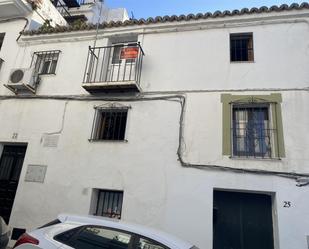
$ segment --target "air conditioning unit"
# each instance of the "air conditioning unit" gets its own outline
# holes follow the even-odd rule
[[[18,68],[20,69],[15,69],[11,70],[11,71],[8,82],[5,86],[16,94],[20,93],[21,92],[30,92],[35,94],[37,85],[38,85],[39,79],[38,75],[35,75],[35,73],[34,68]]]

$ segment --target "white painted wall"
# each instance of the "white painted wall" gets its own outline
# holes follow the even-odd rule
[[[86,214],[90,212],[92,188],[124,190],[122,219],[156,227],[179,236],[194,243],[202,249],[212,248],[212,227],[213,189],[224,189],[274,194],[274,213],[276,240],[276,249],[305,249],[307,245],[306,237],[309,233],[308,187],[296,187],[296,181],[279,177],[184,168],[177,162],[177,155],[180,107],[178,102],[163,101],[124,103],[132,107],[129,111],[126,133],[127,142],[89,142],[95,106],[105,101],[74,101],[46,100],[27,100],[14,99],[0,101],[1,128],[0,142],[27,142],[28,146],[10,223],[12,227],[32,229],[54,218],[61,212]],[[191,163],[214,164],[225,166],[309,173],[309,135],[307,131],[309,124],[309,93],[304,88],[309,86],[307,65],[309,61],[308,46],[308,26],[302,19],[298,22],[249,26],[241,22],[243,27],[234,27],[205,29],[214,23],[197,24],[197,28],[204,27],[201,31],[179,31],[187,27],[177,24],[164,24],[175,32],[165,32],[158,26],[145,26],[145,30],[135,27],[112,29],[100,31],[97,46],[108,45],[108,36],[120,37],[137,34],[145,52],[141,83],[144,92],[184,92],[187,99],[184,126],[185,160]],[[282,112],[286,157],[281,160],[237,160],[222,156],[222,106],[220,99],[221,93],[244,94],[269,94],[273,92],[282,94]],[[1,53],[7,60],[0,73],[0,82],[6,84],[11,68],[29,67],[33,51],[60,49],[61,53],[55,76],[43,76],[37,95],[73,95],[88,94],[81,87],[88,46],[93,44],[94,31],[82,31],[73,33],[23,37],[18,47],[13,41],[15,35],[10,35]],[[229,63],[229,32],[254,32],[255,63]],[[48,165],[44,184],[23,181],[29,164]],[[60,132],[58,148],[42,147],[42,137],[49,132]],[[0,87],[0,95],[12,95],[6,88]],[[283,208],[283,201],[291,201],[291,208]],[[18,139],[12,140],[12,133],[18,133]]]
[[[67,11],[69,11],[71,15],[78,15],[83,14],[87,17],[87,22],[95,24],[99,21],[99,23],[108,22],[115,21],[113,22],[120,21],[125,21],[129,19],[127,11],[125,8],[110,8],[104,3],[100,2],[96,2],[92,4],[81,5],[80,7],[76,8],[71,8]]]
[[[34,16],[35,16],[40,19],[44,18],[46,20],[51,20],[50,24],[54,27],[58,25],[61,26],[66,26],[67,24],[66,20],[63,17],[54,6],[50,0],[42,0],[42,1],[34,12]],[[44,22],[43,20],[42,25]]]
[[[176,158],[178,135],[178,121],[180,109],[178,103],[163,101],[127,103],[130,107],[126,135],[127,142],[106,142],[90,143],[89,140],[94,112],[93,106],[104,103],[99,101],[91,102],[68,102],[63,130],[60,136],[58,148],[47,148],[42,146],[41,140],[43,133],[60,131],[65,101],[33,100],[10,100],[1,102],[0,112],[7,117],[2,123],[0,141],[13,141],[10,134],[18,132],[18,139],[14,142],[28,142],[28,147],[10,225],[16,227],[34,228],[63,212],[86,214],[90,212],[91,194],[93,188],[124,190],[124,199],[122,219],[159,228],[197,244],[200,248],[210,248],[212,243],[212,194],[213,188],[268,192],[275,193],[276,198],[278,229],[280,248],[305,248],[309,214],[307,209],[308,201],[306,197],[309,192],[308,187],[296,188],[295,181],[278,177],[218,172],[209,170],[186,169],[182,168]],[[188,104],[185,125],[186,132],[185,141],[188,155],[194,154],[203,155],[200,163],[214,163],[211,158],[203,158],[213,154],[216,164],[263,168],[280,169],[287,165],[288,170],[293,170],[293,164],[297,165],[297,170],[307,172],[308,152],[304,147],[302,156],[296,159],[294,163],[288,164],[294,147],[286,146],[289,160],[280,162],[224,159],[221,155],[220,117],[214,114],[216,109],[220,115],[220,101],[212,101],[212,95],[220,96],[219,92],[208,94],[199,94],[200,102],[204,107],[197,120],[196,113],[196,94],[188,94]],[[28,164],[48,165],[46,178],[44,184],[24,182],[25,173]],[[306,94],[295,92],[287,93],[283,92],[284,107],[283,116],[287,127],[296,125],[292,119],[287,119],[290,109],[296,108],[294,101],[287,101],[292,97],[303,98]],[[305,136],[298,142],[285,126],[285,138],[288,144],[292,141],[300,146],[301,142],[309,140],[305,132],[305,127],[308,123],[308,117],[296,117],[303,126],[299,132]],[[291,201],[292,207],[288,209],[283,208],[283,201]],[[305,107],[309,105],[308,97],[302,101]],[[187,161],[195,162],[192,158]]]

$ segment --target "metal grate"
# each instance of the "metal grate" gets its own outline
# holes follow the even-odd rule
[[[272,144],[275,136],[276,130],[270,128],[269,111],[269,106],[266,104],[260,105],[256,105],[244,104],[242,105],[234,105],[232,115],[232,140],[233,156],[242,157],[252,157],[271,158],[273,153],[272,152]]]
[[[242,34],[230,34],[230,57],[232,62],[243,61],[253,61],[254,59],[253,46],[253,34],[251,33],[246,33]]]
[[[123,191],[122,191],[121,191],[99,190],[98,195],[97,205],[95,213],[95,215],[106,217],[115,218],[120,219],[121,217],[123,198]]]
[[[0,51],[1,49],[1,48],[3,44],[5,33],[0,33]]]
[[[135,81],[138,85],[140,78],[144,53],[139,43],[130,43],[128,44],[118,44],[110,46],[102,47],[89,47],[88,57],[87,59],[83,82],[86,83],[114,82]]]
[[[32,59],[31,66],[31,67],[34,66],[36,74],[40,75],[49,74],[55,74],[60,52],[62,52],[59,50],[53,50],[49,51],[43,51],[35,52]]]
[[[125,132],[127,119],[127,115],[128,109],[126,108],[114,108],[110,109],[96,109],[95,116],[92,129],[91,140],[124,140],[125,136]]]

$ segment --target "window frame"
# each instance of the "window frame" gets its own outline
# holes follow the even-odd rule
[[[130,107],[129,106],[125,106],[117,107],[112,106],[110,107],[94,107],[95,111],[93,121],[90,139],[88,140],[91,142],[127,142],[126,135],[127,135],[128,119],[129,111]],[[104,134],[104,130],[101,139],[99,134],[103,131],[99,132],[98,130],[101,125],[101,130],[102,128],[102,118],[99,116],[104,112],[109,113],[118,112],[125,112],[126,114],[125,120],[125,124],[123,136],[123,139],[115,139],[115,137],[111,139],[109,139],[103,138]],[[119,133],[118,136],[119,138]]]
[[[260,104],[269,104],[269,110],[270,128],[275,130],[273,137],[272,150],[272,154],[270,158],[268,157],[264,158],[260,157],[237,157],[235,158],[264,159],[280,159],[285,157],[285,152],[283,131],[282,118],[282,111],[281,109],[282,97],[280,93],[272,93],[269,95],[241,95],[223,94],[221,95],[222,111],[222,155],[227,156],[234,158],[232,148],[232,137],[233,135],[231,130],[232,126],[232,108],[233,104],[237,103]]]
[[[37,51],[33,53],[31,64],[30,68],[31,67],[33,66],[35,70],[35,74],[40,75],[38,76],[45,75],[56,75],[56,72],[59,61],[61,51],[59,50],[50,50],[48,51]]]
[[[96,189],[97,193],[97,195],[95,201],[95,205],[94,214],[95,216],[106,217],[116,219],[121,219],[123,206],[124,195],[124,191],[122,190],[116,190],[100,189]],[[109,196],[111,193],[120,195],[116,198],[118,198],[117,203],[121,205],[119,209],[119,214],[117,213],[116,212],[115,217],[112,217],[113,213],[112,211],[111,215],[103,215],[104,213],[104,207],[106,203],[104,202],[106,201],[105,196],[106,193],[108,193],[108,202],[109,204],[110,198],[110,196]],[[102,193],[103,193],[102,204],[102,212],[99,212],[100,206],[101,201],[100,203],[101,198],[100,198]],[[112,204],[114,204],[114,195],[113,197]],[[121,202],[119,202],[119,198],[121,198]],[[107,204],[107,208],[108,208],[108,206]]]
[[[244,32],[242,33],[230,33],[229,36],[229,45],[230,51],[229,49],[230,57],[230,62],[233,63],[251,63],[255,62],[255,58],[254,53],[255,49],[254,48],[254,39],[253,32]],[[243,39],[244,39],[247,37],[251,38],[252,48],[250,49],[248,43],[247,50],[247,60],[232,60],[232,48],[233,50],[232,43],[232,39],[236,40],[235,38],[237,37],[241,37],[241,36],[245,37]],[[249,54],[249,50],[250,50],[252,54],[251,57],[253,58],[249,59],[250,58]],[[242,39],[237,39],[237,40],[241,40]]]
[[[232,150],[231,155],[234,157],[272,158],[274,145],[273,133],[277,131],[271,129],[271,125],[273,121],[271,118],[271,114],[270,109],[271,104],[267,103],[248,103],[233,103],[231,112],[232,116],[231,127],[232,145],[231,146]],[[267,115],[264,115],[268,118],[263,120],[263,127],[266,123],[266,128],[263,128],[263,135],[266,129],[267,136],[263,136],[263,139],[260,139],[254,135],[256,130],[261,130],[253,121],[254,111],[255,113],[258,109],[262,110],[263,108]],[[245,133],[242,137],[244,141],[244,149],[239,149],[237,141],[234,140],[238,138],[237,133]],[[236,112],[242,110],[245,114],[247,120],[236,120]],[[262,142],[262,150],[265,149],[265,153],[256,151],[256,145],[255,143],[258,138],[258,146],[260,150]],[[244,128],[237,128],[242,122],[246,127]],[[269,150],[266,142],[268,137],[270,150]],[[253,129],[248,128],[248,126],[251,127],[253,122]],[[263,148],[263,143],[265,143],[265,148]],[[247,132],[250,134],[246,134]]]

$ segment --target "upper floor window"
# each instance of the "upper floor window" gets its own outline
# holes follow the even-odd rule
[[[51,74],[55,74],[60,52],[60,50],[53,50],[51,51],[44,51],[36,52],[34,53],[31,65],[34,65],[35,71],[37,74],[42,75]]]
[[[0,51],[1,49],[3,44],[5,33],[0,33]]]
[[[253,42],[253,34],[251,33],[238,33],[236,34],[230,34],[230,58],[231,62],[237,62],[254,61]]]
[[[281,94],[274,94],[267,95],[241,95],[221,94],[221,101],[223,105],[223,126],[222,143],[223,155],[228,155],[232,157],[255,158],[280,158],[285,157],[285,153],[283,132],[281,108],[281,103],[282,101]]]
[[[121,141],[125,140],[125,132],[127,120],[128,107],[124,107],[122,108],[98,108],[96,109],[91,138],[91,140],[108,140]]]

